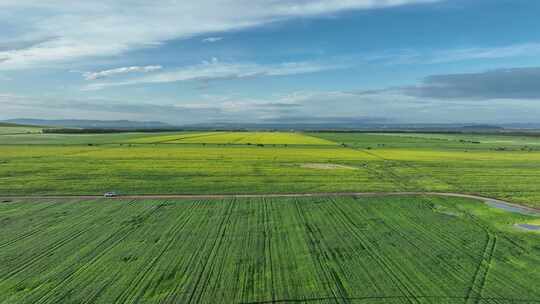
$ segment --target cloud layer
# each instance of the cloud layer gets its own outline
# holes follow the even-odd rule
[[[312,1],[300,0],[265,1],[237,0],[200,0],[196,2],[167,0],[161,1],[159,5],[145,1],[130,1],[126,0],[110,1],[103,0],[89,1],[75,1],[62,0],[50,1],[14,0],[2,0],[0,4],[0,25],[10,30],[0,33],[0,41],[10,41],[11,47],[3,46],[0,50],[0,69],[7,70],[48,66],[55,63],[75,60],[88,57],[117,55],[136,49],[155,46],[165,41],[173,39],[183,39],[208,33],[214,33],[241,29],[298,17],[307,17],[334,13],[342,11],[388,7],[408,4],[437,2],[438,0],[317,0]]]
[[[278,64],[270,64],[264,65],[253,63],[228,63],[220,62],[216,57],[210,61],[195,65],[172,70],[141,77],[115,82],[103,82],[91,84],[85,87],[85,90],[98,90],[106,88],[142,84],[179,82],[186,81],[200,81],[206,83],[212,81],[241,79],[268,76],[277,76],[294,75],[318,72],[327,70],[338,69],[344,66],[337,64],[327,64],[312,62],[290,62]]]
[[[408,95],[441,99],[459,99],[478,100],[501,99],[540,99],[540,67],[533,67],[531,68],[523,68],[501,69],[478,73],[458,74],[436,75],[430,76],[424,79],[423,83],[417,86],[403,88],[402,91]]]
[[[116,75],[134,73],[144,73],[156,71],[161,70],[163,66],[157,65],[151,65],[149,66],[138,66],[124,67],[106,70],[95,72],[87,72],[83,74],[84,78],[87,80],[94,80],[98,79],[105,78]]]
[[[209,43],[219,42],[220,41],[224,39],[223,37],[210,37],[202,39],[202,42]]]

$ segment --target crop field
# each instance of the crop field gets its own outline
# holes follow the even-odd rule
[[[468,199],[421,196],[404,197],[274,198],[180,201],[106,200],[86,201],[22,200],[0,203],[0,303],[184,303],[317,303],[540,303],[540,234],[517,229],[514,224],[535,221],[534,217],[506,212]]]
[[[424,140],[426,139],[431,140],[435,140],[451,142],[460,142],[479,143],[484,145],[501,146],[527,146],[536,147],[540,146],[540,138],[538,135],[534,136],[519,136],[497,135],[466,134],[434,134],[412,133],[401,134],[397,133],[385,133],[380,135],[386,136],[410,138]],[[368,134],[372,136],[376,134]]]
[[[536,145],[540,139],[533,136],[526,138],[527,146],[523,136],[505,136],[505,143],[498,143],[500,135],[485,135],[468,139],[465,135],[414,134],[410,136],[386,134],[335,133],[230,132],[181,132],[177,133],[135,133],[90,135],[34,134],[0,135],[0,195],[66,195],[101,194],[108,191],[116,191],[122,194],[199,194],[246,193],[350,192],[380,192],[423,191],[470,193],[498,198],[535,207],[540,207],[540,151]]]
[[[0,135],[0,252],[0,303],[217,303],[304,303],[540,303],[540,249],[539,216],[510,213],[470,199],[421,195],[401,196],[272,198],[264,195],[256,198],[174,200],[140,198],[84,201],[76,196],[116,191],[121,194],[243,194],[348,192],[446,192],[480,194],[538,208],[540,204],[540,138],[532,136],[482,135],[246,132],[196,132],[93,134],[30,134],[18,132]],[[72,199],[53,199],[51,195],[75,195]],[[23,198],[14,196],[44,196],[40,198]]]
[[[471,134],[447,134],[425,133],[325,133],[313,133],[311,135],[354,147],[363,148],[370,148],[374,149],[383,147],[390,148],[440,149],[447,150],[469,150],[508,151],[540,151],[540,137],[538,133],[527,136],[519,135],[493,135]]]
[[[129,141],[135,143],[184,143],[207,144],[227,144],[231,145],[236,144],[244,145],[248,144],[289,145],[336,145],[336,143],[328,140],[296,133],[274,132],[206,132],[202,133],[187,133],[175,135],[168,135],[145,138],[143,141],[136,139]]]
[[[405,189],[419,189],[465,193],[475,193],[507,200],[535,207],[540,207],[540,187],[537,186],[540,181],[540,150],[538,146],[540,139],[535,136],[525,137],[521,136],[442,134],[365,134],[343,133],[321,133],[316,136],[341,143],[352,149],[365,152],[384,162],[382,176],[393,176],[405,184]]]

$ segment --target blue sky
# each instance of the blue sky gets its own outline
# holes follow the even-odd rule
[[[274,0],[257,1],[239,0],[160,1],[159,5],[140,0],[100,0],[91,2],[14,0],[3,0],[0,7],[0,119],[27,117],[57,119],[110,119],[157,120],[175,124],[210,122],[327,122],[348,120],[387,123],[492,123],[537,122],[540,112],[540,2],[525,0]]]

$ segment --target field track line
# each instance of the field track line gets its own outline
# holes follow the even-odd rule
[[[344,298],[329,297],[315,298],[293,299],[288,299],[274,300],[254,302],[242,302],[239,304],[266,304],[289,303],[302,303],[315,302],[340,301],[349,301],[360,302],[372,300],[380,301],[383,300],[400,300],[407,299],[407,296],[368,296],[366,297],[352,297],[344,299]],[[506,302],[511,301],[511,303],[540,303],[540,300],[528,299],[515,299],[492,297],[487,297],[483,298],[475,297],[474,299],[481,301],[504,301]],[[466,300],[466,298],[462,296],[416,296],[415,299],[449,300]]]
[[[373,197],[396,196],[412,196],[423,195],[445,197],[452,197],[467,198],[481,201],[488,204],[498,204],[517,209],[524,213],[540,215],[540,209],[516,204],[514,203],[493,198],[473,194],[440,192],[314,192],[312,193],[283,193],[261,194],[162,194],[140,195],[122,195],[109,199],[118,200],[145,200],[176,199],[180,200],[185,199],[222,199],[245,198],[289,198],[312,197]],[[57,200],[70,199],[88,200],[103,199],[102,195],[85,195],[31,196],[20,196],[0,195],[0,202],[9,203],[8,200],[32,200],[53,199]]]
[[[473,279],[472,284],[467,294],[466,299],[467,297],[466,303],[470,303],[477,304],[482,296],[483,291],[488,274],[495,249],[497,238],[489,232],[487,235],[487,240],[482,258],[475,272]],[[473,293],[477,293],[478,298],[471,297]]]

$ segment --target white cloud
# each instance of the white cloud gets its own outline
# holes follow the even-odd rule
[[[438,50],[404,50],[392,51],[381,53],[357,56],[356,61],[367,63],[381,63],[387,65],[422,64],[435,64],[456,62],[472,60],[484,60],[519,57],[531,57],[540,56],[540,43],[524,43],[522,44],[515,44],[502,46],[482,47],[460,47]]]
[[[327,64],[312,62],[292,62],[268,65],[262,65],[254,63],[225,63],[221,62],[216,58],[212,58],[210,62],[206,61],[200,64],[186,67],[167,72],[157,73],[152,75],[115,82],[104,82],[92,84],[85,87],[85,90],[98,90],[110,87],[156,83],[164,83],[188,81],[201,81],[206,82],[220,80],[228,80],[268,76],[279,76],[294,75],[318,72],[327,70],[338,69],[346,66],[338,64]]]
[[[136,66],[124,67],[106,70],[95,72],[85,72],[83,75],[86,80],[93,80],[100,79],[108,77],[115,75],[133,73],[144,73],[156,71],[161,70],[163,66],[157,65],[151,65],[147,66]]]
[[[536,56],[540,55],[540,43],[526,43],[524,44],[517,44],[505,46],[482,48],[477,47],[456,49],[447,51],[437,52],[431,61],[432,63],[447,62],[480,59],[492,59],[525,56]]]
[[[24,48],[0,51],[0,68],[5,70],[38,67],[49,67],[56,63],[76,60],[89,57],[118,55],[134,49],[156,46],[167,40],[188,38],[209,33],[216,33],[246,28],[297,17],[307,17],[334,13],[346,10],[379,8],[416,3],[432,3],[440,0],[315,0],[311,1],[301,0],[263,1],[241,0],[215,0],[183,1],[168,0],[160,1],[159,5],[146,1],[118,0],[73,1],[69,0],[41,1],[29,0],[1,0],[0,5],[0,18],[9,28],[0,32],[0,41],[28,38],[40,42]]]
[[[315,91],[297,92],[271,99],[271,101],[279,105],[287,105],[271,109],[257,107],[250,112],[273,117],[277,120],[293,122],[297,119],[304,118],[331,117],[364,118],[384,118],[391,122],[410,123],[464,123],[471,122],[495,124],[499,123],[532,122],[540,115],[540,103],[536,100],[514,99],[495,99],[484,101],[476,99],[466,100],[451,100],[419,96],[411,96],[398,91],[374,91],[370,93],[363,92],[327,91]],[[298,107],[290,107],[291,104]],[[254,114],[250,116],[258,116]]]
[[[205,38],[201,41],[207,43],[212,43],[221,41],[225,38],[221,37],[207,37],[209,38]]]
[[[44,97],[21,96],[0,92],[0,119],[27,117],[34,117],[54,119],[123,119],[147,121],[155,120],[176,124],[231,121],[236,122],[262,122],[269,121],[295,123],[336,121],[341,122],[367,121],[413,123],[465,123],[470,122],[496,124],[520,122],[535,122],[540,114],[540,102],[519,99],[479,101],[469,100],[449,100],[405,95],[398,91],[374,91],[370,93],[363,92],[325,91],[303,91],[287,94],[270,96],[262,98],[253,98],[240,95],[223,95],[205,96],[193,99],[164,101],[154,100],[150,103],[109,99],[88,98]]]

